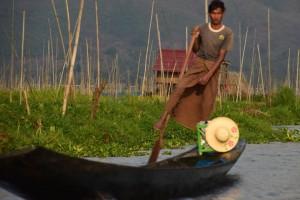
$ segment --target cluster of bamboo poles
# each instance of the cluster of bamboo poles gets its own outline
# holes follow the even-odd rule
[[[276,83],[273,79],[271,57],[271,30],[270,9],[268,9],[267,16],[267,28],[268,32],[267,53],[267,66],[263,66],[262,61],[260,44],[257,41],[256,32],[256,28],[254,31],[251,60],[250,65],[250,73],[247,80],[248,86],[247,90],[245,94],[248,100],[251,100],[254,95],[261,95],[266,98],[267,97],[271,97],[272,94],[280,84]],[[297,56],[293,72],[295,73],[291,73],[290,56],[290,50],[289,48],[288,59],[286,77],[283,85],[287,86],[291,88],[295,89],[295,94],[300,96],[299,85],[300,87],[299,78],[299,48],[297,51]],[[249,29],[247,28],[243,38],[241,31],[241,27],[239,24],[239,29],[240,63],[239,78],[237,86],[236,101],[241,100],[242,96],[242,89],[241,87],[242,77],[244,69],[245,51],[247,47],[247,41]],[[291,78],[291,74],[295,74],[294,78]]]
[[[155,0],[152,0],[151,12],[148,32],[147,37],[147,46],[145,50],[144,61],[142,65],[142,51],[139,52],[136,75],[132,85],[130,71],[127,71],[127,80],[125,80],[119,66],[119,58],[116,54],[111,64],[107,64],[107,77],[103,78],[104,67],[100,63],[99,19],[98,0],[94,1],[96,29],[96,52],[91,51],[93,43],[88,39],[82,40],[80,48],[79,45],[82,19],[85,0],[80,0],[79,9],[75,25],[72,30],[69,8],[69,1],[65,0],[67,32],[67,36],[63,35],[61,20],[56,8],[55,1],[51,0],[52,8],[58,34],[58,38],[54,37],[53,31],[49,20],[49,38],[43,48],[43,53],[42,58],[39,57],[33,58],[28,55],[24,55],[25,44],[26,20],[26,11],[22,11],[22,23],[21,46],[19,54],[17,51],[14,24],[15,16],[14,12],[15,6],[13,0],[12,4],[11,46],[11,60],[9,64],[3,64],[0,82],[1,87],[13,90],[17,88],[20,92],[20,103],[23,97],[27,103],[28,93],[28,88],[42,89],[51,87],[59,90],[64,88],[64,94],[62,112],[63,116],[66,113],[69,95],[77,88],[81,91],[92,96],[93,90],[98,91],[102,88],[103,93],[113,96],[118,96],[119,94],[138,95],[156,94],[155,76],[152,71],[152,67],[157,54],[160,58],[161,64],[161,73],[164,72],[164,66],[158,14],[154,14]],[[271,46],[270,15],[270,10],[268,10],[268,66],[264,67],[262,64],[260,45],[256,40],[256,32],[254,29],[254,36],[249,74],[248,78],[242,77],[245,70],[245,53],[248,45],[248,34],[249,30],[248,27],[243,35],[239,26],[240,62],[240,67],[236,91],[236,95],[235,100],[238,101],[242,99],[243,90],[242,85],[243,79],[247,80],[246,96],[248,100],[252,99],[253,95],[259,94],[265,96],[270,95],[276,86],[272,79]],[[290,51],[289,49],[287,71],[286,86],[295,88],[296,95],[300,93],[299,74],[299,49],[297,52],[296,66],[292,69],[290,59]],[[173,72],[171,78],[162,73],[161,75],[163,80],[172,80],[170,82],[164,81],[163,88],[158,94],[165,97],[171,92],[169,86],[173,84]],[[158,50],[153,50],[152,28],[154,15],[155,16]],[[81,55],[81,61],[76,63],[76,57],[78,53],[78,48]],[[186,47],[187,49],[188,32],[186,27]],[[79,62],[80,70],[76,69]],[[63,58],[59,58],[62,53]],[[295,74],[295,78],[290,75]]]
[[[103,79],[103,68],[100,64],[99,17],[98,0],[94,1],[96,29],[96,52],[92,52],[92,42],[86,38],[79,47],[81,26],[85,0],[80,0],[79,8],[76,21],[74,27],[72,27],[70,17],[69,4],[68,0],[65,0],[67,31],[67,36],[63,36],[62,25],[60,16],[57,12],[55,1],[51,0],[52,8],[58,34],[57,38],[54,36],[50,21],[48,19],[49,29],[49,38],[46,45],[43,46],[43,55],[38,57],[33,57],[24,54],[26,47],[26,11],[22,11],[22,32],[20,40],[21,48],[17,53],[15,31],[15,1],[13,0],[12,5],[11,38],[11,62],[8,64],[3,63],[1,68],[0,85],[1,88],[7,88],[11,91],[16,90],[20,91],[20,103],[26,102],[30,114],[28,103],[28,89],[36,89],[53,88],[59,91],[64,88],[64,94],[62,112],[63,116],[66,113],[69,95],[77,88],[91,96],[94,88],[96,95],[99,89],[108,95],[117,96],[122,93],[127,89],[128,94],[145,94],[144,90],[150,90],[153,80],[152,74],[149,66],[153,63],[153,49],[147,47],[147,58],[145,62],[145,68],[147,71],[141,79],[140,72],[141,52],[139,57],[138,70],[135,80],[134,87],[129,80],[130,74],[128,71],[128,80],[126,85],[122,79],[120,69],[118,65],[118,54],[114,58],[111,65],[107,65],[107,77]],[[86,58],[78,61],[77,56],[79,48],[80,58]]]

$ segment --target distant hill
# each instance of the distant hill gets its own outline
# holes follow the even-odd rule
[[[300,27],[300,0],[225,0],[227,10],[224,22],[233,29],[235,36],[235,44],[234,49],[228,56],[232,63],[232,69],[238,70],[239,64],[239,25],[244,39],[247,26],[249,28],[244,70],[249,73],[255,29],[257,34],[256,41],[260,44],[263,66],[267,68],[267,11],[270,7],[271,21],[271,29],[272,67],[274,76],[279,80],[285,79],[288,54],[288,49],[291,48],[291,65],[294,69],[296,65],[296,52],[300,47],[299,33]],[[99,0],[100,28],[101,39],[100,43],[101,47],[102,64],[107,67],[111,65],[113,59],[117,53],[121,70],[125,75],[128,68],[132,72],[136,71],[139,54],[141,50],[143,63],[147,39],[147,35],[150,18],[152,0]],[[156,0],[155,12],[158,16],[163,48],[185,48],[185,27],[191,28],[194,24],[204,23],[204,0]],[[41,56],[46,47],[49,36],[49,23],[51,28],[54,41],[60,42],[58,37],[55,19],[53,15],[50,0],[15,0],[15,21],[17,54],[19,54],[22,21],[21,16],[22,10],[26,10],[26,55]],[[12,0],[2,0],[0,10],[0,58],[8,64],[10,52],[11,16]],[[91,50],[95,50],[95,24],[94,1],[87,0],[83,21],[81,40],[80,58],[84,59],[85,51],[84,40],[88,39],[93,46]],[[66,22],[64,1],[55,0],[56,5],[63,27],[63,33],[66,38]],[[151,38],[152,50],[157,49],[157,37],[155,15],[152,24]],[[70,0],[70,9],[72,17],[74,23],[78,5],[78,0]]]

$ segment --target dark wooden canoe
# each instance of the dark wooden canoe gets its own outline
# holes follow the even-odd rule
[[[68,156],[45,149],[40,147],[25,151],[2,156],[0,158],[0,182],[2,186],[19,194],[23,194],[28,199],[101,199],[105,196],[112,196],[118,199],[165,199],[190,195],[208,189],[224,179],[226,174],[231,168],[237,160],[243,151],[246,145],[245,141],[240,141],[234,149],[226,153],[205,153],[201,156],[198,155],[196,148],[174,157],[148,165],[138,167],[126,166],[96,162]]]

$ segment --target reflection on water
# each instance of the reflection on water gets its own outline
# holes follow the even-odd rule
[[[188,198],[186,199],[199,200],[275,200],[300,200],[300,143],[270,143],[272,144],[258,145],[253,144],[247,146],[242,156],[229,173],[229,176],[234,176],[238,174],[239,176],[238,180],[233,185],[223,188],[218,188],[214,191],[208,194],[200,195],[196,198]]]
[[[218,182],[213,184],[212,187],[198,193],[199,194],[195,193],[196,196],[185,198],[181,198],[175,199],[173,200],[206,200],[210,199],[217,200],[235,200],[240,198],[240,190],[235,186],[239,184],[240,178],[238,175],[229,175],[223,179]]]

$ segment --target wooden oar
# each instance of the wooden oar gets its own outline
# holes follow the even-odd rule
[[[195,41],[198,36],[199,35],[193,35],[189,45],[188,51],[186,57],[184,61],[183,66],[180,73],[179,78],[180,79],[183,77],[184,73],[186,70],[187,65],[189,60],[189,58],[191,54],[193,46]]]
[[[159,131],[159,137],[157,141],[155,143],[152,149],[152,151],[148,161],[148,164],[156,162],[157,159],[159,155],[160,150],[163,146],[163,138],[165,129],[168,121],[170,117],[170,115],[168,115],[166,119],[165,125]],[[190,56],[192,51],[193,46],[195,41],[198,36],[197,35],[193,35],[189,45],[188,51],[185,58],[182,69],[181,70],[179,77],[179,81],[182,78],[187,66],[189,59]]]
[[[170,117],[170,115],[168,115],[164,126],[159,131],[159,137],[158,139],[155,143],[152,149],[152,151],[148,161],[148,164],[156,162],[156,161],[158,158],[160,150],[163,146],[163,139],[164,133],[166,126],[167,123]]]

